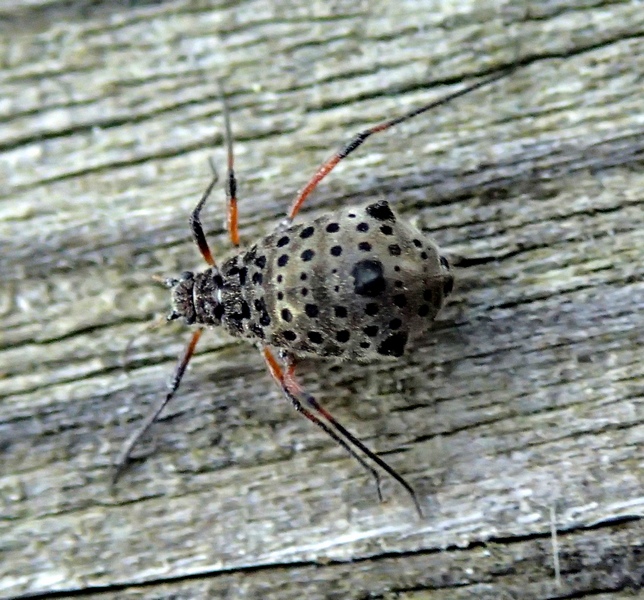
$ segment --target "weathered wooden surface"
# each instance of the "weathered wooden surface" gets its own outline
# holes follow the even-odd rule
[[[477,2],[220,4],[169,2],[124,8],[93,3],[3,2],[0,8],[0,196],[1,342],[0,355],[0,597],[62,591],[104,598],[579,598],[627,598],[642,586],[644,531],[644,370],[641,347],[644,340],[644,152],[644,11],[640,2]],[[221,109],[213,78],[225,76],[235,131],[244,239],[268,232],[308,176],[349,134],[520,59],[526,65],[507,79],[369,142],[314,193],[302,218],[352,202],[388,197],[409,219],[416,219],[449,253],[465,257],[457,290],[438,327],[401,362],[355,365],[303,364],[303,382],[349,427],[414,482],[428,517],[419,522],[406,494],[387,479],[383,506],[362,469],[281,400],[254,349],[215,330],[208,335],[168,416],[155,429],[155,452],[132,467],[114,490],[109,486],[110,468],[123,442],[162,391],[188,333],[178,325],[145,332],[145,324],[168,309],[167,291],[150,278],[201,266],[187,229],[187,215],[207,183],[209,155],[223,168]],[[205,213],[216,256],[227,253],[220,194]],[[550,533],[552,508],[558,532],[560,581],[556,581]],[[121,368],[122,349],[134,335],[128,373]]]

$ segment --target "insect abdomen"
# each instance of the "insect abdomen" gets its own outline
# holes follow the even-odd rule
[[[237,259],[233,273],[238,276],[240,268],[244,269],[244,284],[240,289],[244,305],[248,308],[246,322],[236,335],[261,338],[265,343],[287,350],[296,356],[307,355],[344,358],[370,358],[376,356],[400,356],[414,333],[423,331],[436,315],[451,287],[451,275],[439,256],[437,247],[416,229],[396,216],[385,201],[358,208],[351,208],[325,215],[309,223],[296,225],[270,235]]]

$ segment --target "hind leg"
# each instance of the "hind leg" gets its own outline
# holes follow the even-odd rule
[[[269,349],[263,348],[263,354],[272,376],[281,388],[284,394],[288,398],[298,411],[320,428],[360,463],[374,478],[376,482],[379,500],[383,500],[380,488],[380,479],[377,471],[361,456],[357,453],[357,449],[379,467],[393,477],[408,493],[411,497],[419,516],[424,517],[415,492],[408,482],[387,463],[368,448],[331,415],[328,411],[321,406],[314,397],[303,390],[294,378],[295,363],[293,359],[288,360],[286,370],[281,367]]]

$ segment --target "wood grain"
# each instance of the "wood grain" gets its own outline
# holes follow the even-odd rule
[[[626,598],[637,594],[644,580],[644,360],[644,172],[644,13],[640,2],[350,2],[226,2],[100,3],[24,0],[0,4],[0,377],[0,597],[203,598]],[[384,504],[378,504],[372,482],[357,464],[291,409],[272,384],[255,349],[216,330],[208,333],[174,403],[118,486],[109,486],[111,467],[123,442],[163,391],[188,334],[181,325],[145,328],[169,309],[168,292],[152,278],[201,267],[186,220],[209,178],[208,156],[224,169],[221,108],[215,78],[223,77],[232,114],[244,240],[269,233],[297,191],[325,158],[359,129],[413,108],[512,64],[521,65],[510,77],[369,141],[323,183],[304,208],[302,220],[345,205],[386,197],[460,262],[456,291],[436,326],[403,360],[359,365],[306,362],[301,369],[303,383],[332,413],[414,483],[427,516],[421,522],[403,491],[387,478]],[[213,251],[221,259],[230,251],[223,223],[221,190],[204,214]],[[551,529],[553,513],[560,578],[556,580]],[[126,371],[122,353],[131,339]]]

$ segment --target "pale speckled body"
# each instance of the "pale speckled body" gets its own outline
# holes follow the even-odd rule
[[[396,215],[385,200],[362,207],[353,207],[326,214],[314,220],[278,229],[252,246],[245,252],[231,257],[217,270],[211,269],[193,276],[186,272],[174,293],[174,309],[192,323],[222,326],[232,334],[284,350],[293,357],[313,356],[346,359],[370,359],[381,356],[401,356],[410,337],[424,331],[440,309],[454,284],[447,260],[439,254],[437,246],[417,229]]]

